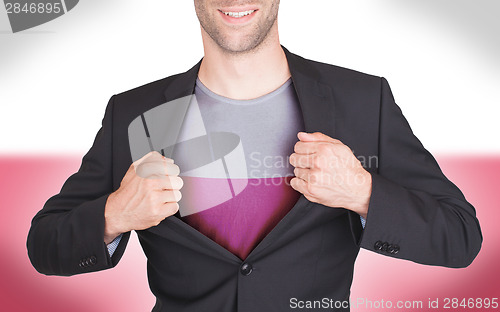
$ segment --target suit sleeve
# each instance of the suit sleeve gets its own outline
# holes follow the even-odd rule
[[[69,177],[58,194],[50,198],[35,216],[32,221],[27,240],[28,255],[32,264],[38,272],[48,275],[61,275],[66,276],[107,269],[115,266],[123,254],[130,233],[125,233],[111,259],[104,241],[104,209],[108,196],[113,191],[112,158],[112,121],[114,96],[112,97],[107,106],[102,126],[98,132],[91,148],[83,158],[78,172]]]
[[[445,177],[434,158],[422,145],[412,132],[400,109],[396,104],[387,81],[381,78],[381,102],[380,112],[378,170],[372,173],[372,191],[366,223],[359,242],[361,247],[383,254],[424,264],[451,267],[466,267],[472,262],[481,248],[482,236],[474,207],[468,203],[459,189]]]

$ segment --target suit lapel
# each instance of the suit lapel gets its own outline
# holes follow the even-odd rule
[[[311,132],[319,131],[333,137],[335,126],[334,120],[335,114],[335,106],[332,89],[327,85],[322,83],[320,74],[313,69],[308,61],[290,52],[283,47],[292,77],[293,84],[299,100],[304,122],[305,130]],[[302,194],[292,209],[252,251],[247,258],[248,259],[268,248],[274,241],[282,235],[308,212],[311,204]],[[179,230],[185,229],[185,235],[231,261],[239,261],[239,258],[198,231],[180,219],[179,213],[164,220]],[[166,102],[193,94],[196,80],[201,63],[201,61],[186,72],[177,76],[167,88],[164,93]],[[180,132],[179,126],[183,127],[181,122],[175,129],[168,129],[172,131]],[[157,227],[154,232],[161,232],[161,228]],[[189,240],[183,240],[184,244],[189,244]]]
[[[177,75],[164,91],[165,98],[165,102],[169,102],[188,95],[194,94],[194,90],[196,81],[201,64],[201,60],[189,70],[187,72]]]
[[[287,49],[283,47],[287,58],[292,77],[293,84],[299,100],[304,120],[305,130],[308,132],[322,132],[333,137],[335,126],[335,104],[331,88],[327,85],[322,83],[320,74],[310,66],[310,62],[294,54],[290,53]]]

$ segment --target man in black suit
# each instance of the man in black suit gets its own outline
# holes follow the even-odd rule
[[[27,242],[30,259],[39,272],[49,275],[71,275],[107,269],[115,266],[122,256],[131,231],[136,231],[148,260],[149,283],[157,301],[153,311],[292,311],[298,302],[321,302],[321,307],[333,310],[347,310],[354,263],[360,247],[389,256],[427,264],[463,268],[471,263],[479,251],[482,237],[475,211],[456,186],[445,177],[434,159],[414,135],[393,98],[387,81],[382,78],[304,59],[291,53],[280,45],[277,24],[279,1],[226,1],[194,0],[200,22],[205,53],[203,59],[189,71],[154,82],[112,97],[93,145],[83,159],[80,169],[66,181],[60,193],[49,199],[41,211],[34,217]],[[266,206],[277,192],[264,201],[228,201],[228,206],[217,206],[195,216],[183,217],[178,213],[184,179],[179,176],[178,159],[165,157],[153,151],[138,159],[131,155],[130,125],[136,120],[143,120],[147,138],[151,139],[147,130],[147,112],[204,90],[206,98],[229,102],[260,99],[284,89],[285,84],[290,86],[282,107],[296,109],[301,120],[287,120],[277,138],[297,136],[298,140],[290,149],[289,160],[295,177],[283,184],[280,204]],[[241,130],[246,136],[250,130],[268,129],[274,127],[264,117],[256,127]],[[182,126],[174,121],[164,123],[165,133],[179,133]],[[239,226],[230,229],[227,208],[240,209],[234,220]],[[216,106],[201,103],[216,121],[222,116],[213,110]],[[272,142],[274,132],[259,133],[259,139]],[[260,217],[270,209],[274,209],[269,223]],[[218,219],[209,213],[216,209],[222,209]],[[258,189],[251,198],[258,197],[265,189]],[[242,250],[248,239],[252,241],[248,250]],[[239,123],[245,125],[254,122],[254,118]],[[151,145],[155,151],[165,147]]]

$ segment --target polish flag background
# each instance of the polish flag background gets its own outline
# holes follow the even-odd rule
[[[25,245],[31,219],[49,197],[57,193],[66,179],[78,169],[82,157],[90,147],[99,128],[107,101],[111,95],[188,69],[201,58],[203,52],[199,28],[192,1],[166,1],[86,0],[63,17],[27,31],[12,35],[4,9],[0,7],[0,103],[2,119],[0,126],[0,310],[5,311],[150,311],[155,302],[147,283],[145,258],[134,233],[120,264],[114,269],[72,277],[50,277],[38,274],[29,262]],[[361,250],[357,261],[351,296],[351,311],[499,311],[491,303],[500,297],[500,271],[497,264],[500,257],[500,237],[498,228],[500,195],[500,59],[498,1],[433,0],[403,1],[396,0],[312,1],[282,0],[279,21],[282,44],[291,51],[305,57],[354,69],[387,78],[397,101],[417,136],[435,156],[447,177],[460,187],[468,200],[475,206],[482,228],[484,240],[481,252],[472,265],[463,270],[419,265]]]

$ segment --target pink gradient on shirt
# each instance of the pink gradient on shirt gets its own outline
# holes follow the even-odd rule
[[[301,195],[292,188],[289,183],[292,177],[283,177],[252,179],[230,179],[232,186],[248,183],[245,189],[236,196],[226,200],[225,192],[229,179],[219,179],[184,177],[185,185],[188,185],[189,193],[186,197],[191,199],[190,204],[196,204],[196,200],[201,201],[205,199],[197,195],[196,188],[206,189],[205,185],[210,185],[212,190],[211,194],[206,194],[210,202],[223,202],[209,209],[182,218],[185,222],[230,251],[241,259],[245,259],[248,255],[257,245],[292,208]]]
[[[125,312],[150,311],[154,304],[154,298],[148,287],[146,272],[146,260],[134,233],[120,263],[113,269],[89,274],[70,277],[47,277],[36,272],[31,265],[27,256],[25,243],[31,219],[49,197],[57,193],[68,176],[78,170],[82,158],[75,156],[14,156],[0,156],[0,206],[2,210],[0,221],[0,311],[32,312],[81,312],[86,311],[103,312],[116,311]],[[445,174],[462,189],[467,199],[475,206],[481,224],[484,240],[481,252],[471,266],[464,269],[453,269],[420,265],[379,255],[362,249],[356,263],[351,299],[354,303],[358,298],[373,302],[382,300],[387,301],[422,300],[424,305],[422,309],[375,309],[360,305],[350,311],[498,311],[498,309],[470,308],[443,309],[444,298],[500,298],[500,270],[498,264],[500,257],[500,235],[499,231],[500,209],[500,155],[485,156],[438,155],[438,160]],[[428,309],[428,299],[439,299],[439,309]]]

